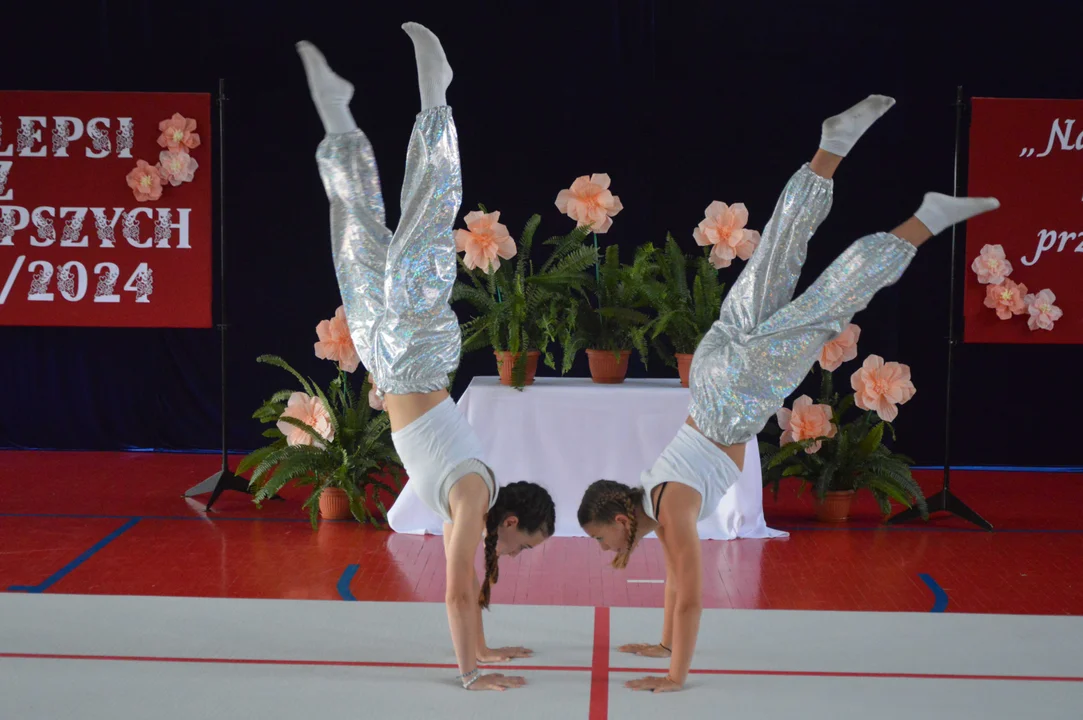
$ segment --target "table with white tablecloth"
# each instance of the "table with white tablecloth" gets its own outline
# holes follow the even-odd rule
[[[688,417],[689,391],[675,379],[630,379],[619,385],[597,385],[588,378],[540,378],[522,391],[500,385],[496,377],[475,377],[457,404],[475,429],[486,451],[483,460],[491,467],[500,485],[523,480],[539,483],[551,493],[557,506],[555,536],[584,536],[575,516],[586,487],[600,477],[636,486],[642,471],[651,466]],[[698,524],[701,539],[785,537],[786,533],[766,527],[762,504],[763,494],[758,447],[755,438],[747,444],[743,473],[712,516]],[[395,532],[441,534],[442,520],[423,504],[407,484],[389,512],[389,523]]]

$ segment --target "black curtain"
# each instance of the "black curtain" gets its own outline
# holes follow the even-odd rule
[[[40,9],[20,3],[5,10],[0,83],[5,89],[215,91],[219,76],[227,80],[226,162],[225,206],[230,330],[230,446],[241,450],[259,445],[259,428],[248,416],[268,393],[290,385],[288,376],[253,362],[260,353],[280,353],[305,373],[326,381],[331,367],[313,357],[314,327],[340,304],[328,244],[327,205],[312,156],[322,133],[292,44],[310,38],[357,88],[352,111],[375,145],[393,224],[406,142],[419,104],[412,47],[398,25],[414,19],[440,35],[456,74],[449,95],[459,125],[465,191],[463,214],[483,202],[516,234],[531,213],[542,213],[544,235],[566,231],[570,222],[552,206],[557,192],[583,173],[608,172],[625,207],[604,242],[618,242],[629,260],[633,246],[673,233],[691,251],[693,229],[712,199],[748,204],[752,227],[762,228],[786,179],[816,148],[821,120],[872,92],[892,94],[899,104],[862,142],[838,175],[835,209],[811,245],[802,290],[850,241],[867,232],[888,229],[912,213],[926,190],[952,191],[955,86],[977,96],[1083,97],[1078,3],[1038,1],[1024,7],[983,3],[729,3],[647,0],[351,3],[188,2],[178,6],[135,1],[59,4],[43,35]],[[7,402],[0,420],[0,446],[71,449],[209,449],[218,446],[218,344],[215,330],[145,330],[0,327],[0,372]],[[954,464],[1066,465],[1079,463],[1059,410],[1078,390],[1077,372],[1083,353],[1078,347],[965,346],[958,352]],[[924,465],[942,461],[949,243],[943,237],[923,250],[902,282],[881,294],[857,321],[862,327],[861,350],[910,364],[919,394],[899,415],[900,446]],[[456,385],[459,393],[474,375],[495,373],[492,355],[482,352],[465,357]],[[671,375],[656,359],[647,371],[634,360],[631,376]],[[582,357],[573,372],[588,374]],[[740,264],[724,273],[732,283]]]

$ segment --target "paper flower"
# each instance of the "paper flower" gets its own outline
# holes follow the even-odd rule
[[[454,235],[456,250],[465,253],[464,263],[468,269],[481,268],[488,273],[496,272],[500,265],[500,258],[509,259],[516,255],[517,249],[505,225],[498,222],[500,215],[499,211],[489,213],[474,211],[465,216],[466,230],[460,229],[455,230]]]
[[[141,202],[159,200],[162,194],[162,178],[158,169],[143,160],[138,160],[136,168],[129,172],[126,178],[127,184],[133,191],[136,200]]]
[[[316,357],[337,362],[339,368],[343,371],[351,373],[357,369],[360,360],[351,337],[345,314],[344,306],[340,306],[332,319],[321,321],[316,328],[319,341],[314,344],[315,353]]]
[[[780,441],[780,445],[816,438],[830,438],[835,436],[838,428],[831,422],[832,414],[831,406],[824,404],[814,404],[809,396],[803,395],[794,401],[792,410],[783,408],[778,411],[776,418],[783,432]],[[804,450],[809,454],[817,453],[823,442],[817,441]]]
[[[1050,331],[1054,328],[1054,323],[1062,317],[1063,311],[1053,304],[1057,298],[1050,289],[1044,289],[1037,294],[1029,294],[1024,297],[1024,302],[1029,313],[1028,322],[1029,329],[1033,331],[1039,329]]]
[[[1002,283],[988,286],[984,303],[986,307],[994,309],[1001,320],[1009,320],[1015,315],[1023,314],[1026,310],[1024,298],[1027,293],[1026,285],[1016,283],[1009,279],[1005,279]]]
[[[334,434],[328,411],[319,397],[310,396],[302,392],[294,392],[288,400],[286,410],[282,413],[281,418],[293,418],[309,426],[319,435],[329,442],[333,440]],[[289,446],[300,445],[324,445],[305,430],[290,423],[285,422],[280,419],[276,427],[283,433]]]
[[[176,112],[170,119],[161,121],[158,126],[161,133],[157,141],[160,146],[172,151],[191,150],[201,145],[199,135],[193,132],[196,128],[196,121],[190,118],[186,118]]]
[[[897,405],[906,403],[915,395],[916,390],[911,380],[910,368],[906,365],[895,362],[885,363],[882,357],[870,355],[864,362],[862,367],[851,376],[851,384],[855,394],[855,405],[862,410],[874,410],[883,421],[893,421],[898,415]]]
[[[1012,272],[1012,265],[1006,258],[1004,248],[1000,245],[991,245],[987,244],[982,249],[979,256],[973,261],[971,268],[977,275],[979,283],[995,285],[1001,284]]]
[[[605,234],[612,225],[612,218],[622,210],[623,206],[617,196],[613,195],[609,189],[611,178],[606,174],[595,174],[591,176],[581,176],[574,181],[571,188],[560,191],[555,202],[559,210],[577,222],[580,226],[589,225],[594,233]]]
[[[174,187],[178,186],[185,182],[191,182],[194,178],[194,174],[199,164],[186,151],[178,151],[164,150],[160,152],[158,167],[163,182],[167,182]]]
[[[837,337],[825,344],[820,354],[819,363],[824,370],[831,372],[837,369],[845,362],[855,359],[857,355],[857,345],[861,330],[858,325],[850,323]]]
[[[751,257],[759,242],[761,236],[758,232],[745,229],[748,219],[748,212],[744,203],[737,203],[731,206],[719,201],[714,201],[706,208],[705,217],[693,232],[694,240],[701,246],[711,245],[710,262],[717,269],[728,267],[736,256],[745,261]]]

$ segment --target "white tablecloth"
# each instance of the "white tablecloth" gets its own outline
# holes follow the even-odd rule
[[[584,536],[575,516],[585,488],[600,477],[636,485],[642,471],[653,463],[688,416],[689,392],[675,379],[630,379],[620,385],[599,385],[586,378],[541,378],[521,392],[500,385],[496,377],[475,377],[457,405],[476,430],[486,450],[485,459],[502,485],[521,480],[536,482],[549,489],[557,506],[555,536]],[[712,516],[698,525],[701,539],[716,539],[781,537],[787,534],[767,527],[763,515],[761,470],[756,439],[747,444],[743,473]],[[407,485],[389,512],[389,523],[395,532],[441,534],[443,522],[423,504]]]

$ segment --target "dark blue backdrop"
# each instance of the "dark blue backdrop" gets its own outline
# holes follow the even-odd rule
[[[846,162],[838,177],[836,207],[811,247],[805,284],[849,242],[865,232],[889,228],[912,213],[926,189],[951,191],[955,86],[979,96],[1083,97],[1078,3],[946,3],[569,1],[442,3],[269,3],[192,0],[180,6],[134,1],[60,4],[47,22],[36,7],[19,4],[5,10],[0,83],[8,89],[214,91],[218,76],[228,79],[226,192],[232,448],[250,448],[259,442],[258,427],[247,418],[264,395],[288,384],[279,372],[253,363],[259,353],[279,353],[322,379],[330,368],[313,357],[314,326],[340,304],[329,254],[327,208],[312,156],[322,134],[292,43],[310,38],[357,88],[353,112],[376,146],[388,201],[397,197],[405,146],[418,102],[412,47],[398,27],[405,20],[420,20],[441,36],[456,74],[449,96],[459,123],[465,182],[464,212],[482,201],[516,232],[531,212],[543,213],[543,231],[564,231],[569,223],[552,207],[556,192],[581,173],[608,172],[625,206],[608,238],[628,248],[672,231],[691,249],[691,231],[712,199],[746,202],[753,227],[761,228],[786,177],[816,149],[820,121],[873,91],[894,95],[900,102]],[[0,328],[0,369],[4,390],[0,446],[59,448],[214,448],[218,441],[218,359],[216,331]],[[976,347],[959,351],[955,464],[1076,464],[1079,457],[1061,408],[1079,388],[1080,347]],[[942,460],[948,244],[944,239],[922,252],[901,284],[882,294],[862,317],[862,350],[911,364],[918,393],[898,421],[901,446],[923,464]],[[479,353],[464,360],[457,391],[475,374],[493,374],[492,355]],[[669,373],[658,363],[649,374]]]

